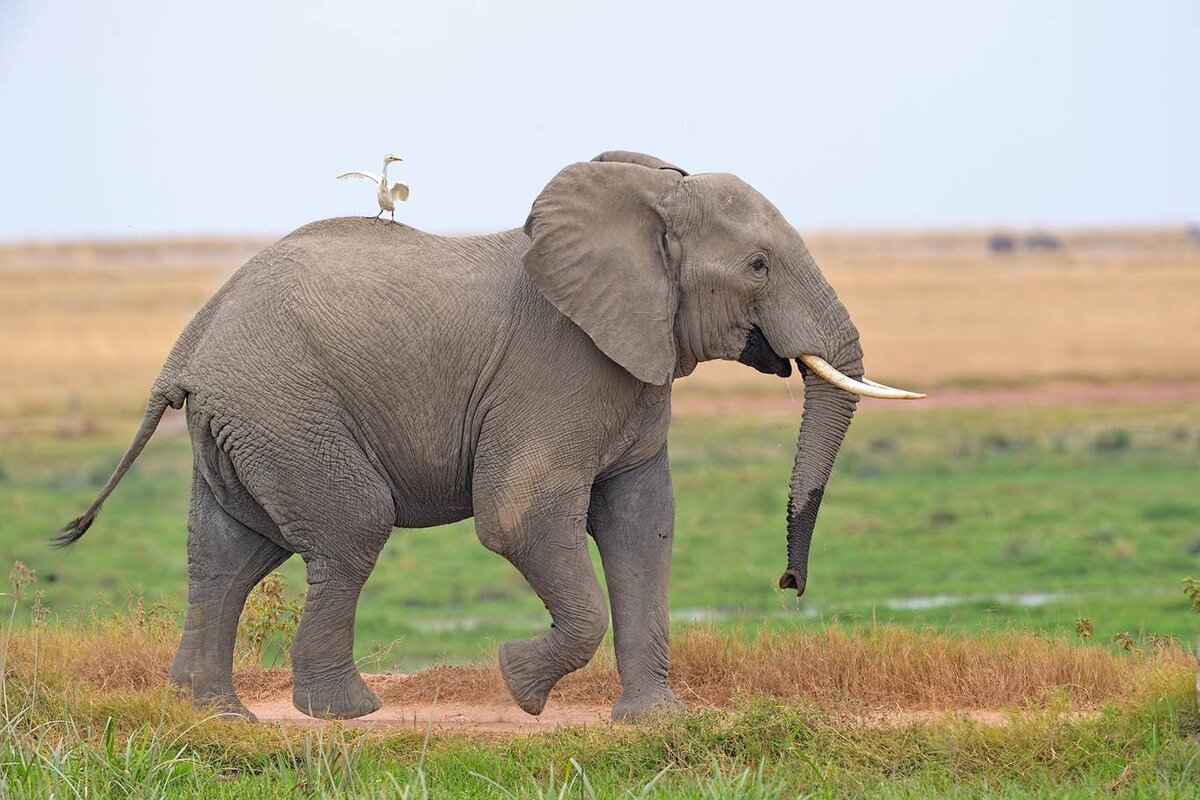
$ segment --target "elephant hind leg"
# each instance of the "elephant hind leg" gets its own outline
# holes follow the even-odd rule
[[[184,632],[170,672],[171,682],[188,690],[198,704],[210,705],[221,711],[254,719],[238,698],[232,684],[232,665],[237,626],[248,594],[258,582],[287,559],[291,553],[233,518],[219,504],[197,468],[193,475],[192,494],[188,524],[188,607]]]
[[[270,518],[283,545],[303,558],[307,567],[308,594],[291,649],[294,706],[310,716],[350,719],[380,708],[379,698],[364,683],[353,659],[354,627],[358,597],[391,531],[396,515],[395,503],[385,481],[348,431],[313,427],[310,418],[336,418],[336,405],[321,408],[291,409],[298,417],[285,416],[289,409],[277,409],[270,439],[245,435],[230,458],[238,480]]]
[[[314,718],[352,719],[378,710],[382,705],[380,697],[364,683],[353,657],[354,625],[359,596],[383,542],[382,537],[366,564],[330,556],[316,555],[306,557],[309,587],[304,610],[291,652],[294,676],[293,703],[298,710]]]
[[[284,537],[295,543],[307,566],[308,596],[291,651],[294,678],[293,703],[299,711],[315,717],[349,719],[373,712],[382,706],[379,697],[364,683],[353,656],[355,617],[360,594],[392,529],[395,511],[390,493],[378,474],[348,448],[342,450],[348,468],[312,481],[310,491],[302,489],[307,482],[296,484],[295,497],[318,498],[316,502],[291,510],[293,521],[282,525]]]

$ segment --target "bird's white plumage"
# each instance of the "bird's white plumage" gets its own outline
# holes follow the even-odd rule
[[[393,184],[389,191],[387,178],[388,164],[404,160],[398,156],[389,155],[383,160],[382,175],[364,171],[352,171],[337,176],[338,179],[359,178],[371,180],[377,184],[377,201],[381,210],[381,215],[385,211],[391,213],[394,222],[395,201],[407,201],[409,194],[409,189],[407,185],[400,183]]]
[[[337,179],[356,178],[362,178],[371,180],[377,183],[381,182],[382,180],[381,176],[369,172],[361,171],[353,171],[337,176]]]

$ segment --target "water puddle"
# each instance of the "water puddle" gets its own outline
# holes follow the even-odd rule
[[[464,616],[459,618],[436,618],[409,620],[408,625],[415,630],[428,633],[437,633],[476,630],[484,621],[477,617]]]
[[[936,595],[920,597],[896,598],[885,600],[881,605],[888,610],[926,610],[939,608],[991,603],[1032,608],[1046,605],[1070,598],[1072,594],[1064,592],[1027,592],[1014,594],[1003,593],[980,595]]]
[[[821,606],[809,602],[799,607],[778,609],[773,611],[722,606],[712,607],[690,607],[670,610],[670,620],[677,623],[699,623],[724,622],[742,619],[749,621],[766,617],[794,619],[798,616],[809,619],[840,612],[839,607],[846,609],[851,605],[856,609],[872,606],[893,611],[919,611],[984,604],[1004,605],[1031,608],[1052,604],[1080,596],[1074,592],[1024,592],[966,595],[944,594],[886,599],[875,603],[836,604]],[[443,633],[461,631],[470,631],[495,625],[497,620],[485,617],[463,616],[416,619],[407,622],[413,629],[427,633]],[[545,620],[531,617],[527,620],[530,630],[539,630]],[[510,624],[515,621],[510,618],[504,621]]]

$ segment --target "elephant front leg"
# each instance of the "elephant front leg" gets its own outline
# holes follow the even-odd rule
[[[674,519],[674,504],[666,447],[648,463],[597,484],[593,490],[588,521],[601,555],[611,603],[617,663],[623,690],[613,709],[613,720],[627,721],[683,708],[666,683],[669,665],[669,641],[668,590]]]
[[[481,540],[491,549],[505,556],[523,575],[544,603],[552,618],[551,631],[538,639],[505,642],[499,650],[499,666],[507,686],[518,705],[529,714],[540,715],[552,689],[563,676],[584,666],[595,653],[607,629],[608,616],[587,548],[584,513],[573,515],[550,512],[529,514],[513,529],[502,531],[496,528],[496,521],[486,514],[476,517]]]

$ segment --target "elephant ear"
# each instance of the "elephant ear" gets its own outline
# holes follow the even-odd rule
[[[687,177],[689,173],[681,168],[653,156],[632,151],[615,150],[603,152],[591,160],[595,162],[615,162],[635,164],[653,169],[671,170],[677,172],[683,177]]]
[[[542,294],[586,333],[605,354],[639,380],[658,386],[670,382],[675,368],[674,318],[678,304],[677,281],[660,246],[667,228],[661,202],[683,178],[679,173],[630,163],[593,161],[570,165],[553,178],[534,203],[525,228],[532,241],[523,259],[524,267]]]

